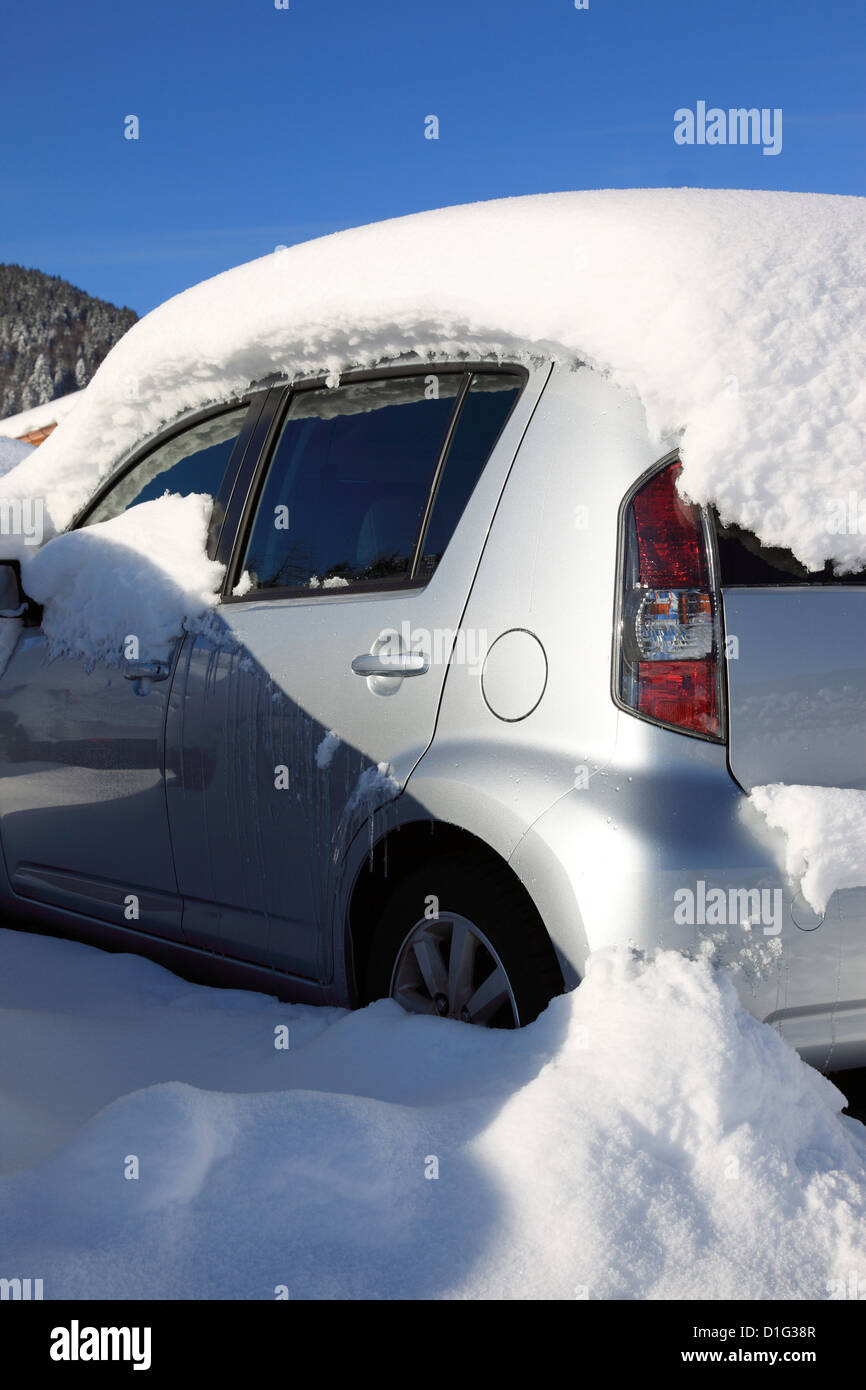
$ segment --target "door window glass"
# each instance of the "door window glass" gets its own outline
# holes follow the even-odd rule
[[[421,375],[352,383],[336,389],[318,388],[299,392],[293,397],[275,449],[258,504],[242,568],[245,588],[323,590],[408,579],[431,487],[463,374],[443,373],[434,378]]]
[[[170,494],[184,496],[200,493],[216,497],[235,443],[248,412],[248,407],[244,406],[199,422],[165,442],[123,475],[88,514],[85,521],[87,525],[112,519],[132,506]]]

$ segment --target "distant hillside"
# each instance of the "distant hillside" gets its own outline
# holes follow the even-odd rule
[[[86,386],[108,351],[138,318],[134,311],[96,299],[62,279],[16,265],[0,264],[0,419],[44,403]]]

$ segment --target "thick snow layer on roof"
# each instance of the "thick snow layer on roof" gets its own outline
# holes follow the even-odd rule
[[[680,189],[552,194],[463,206],[371,225],[282,250],[193,287],[137,322],[106,358],[80,404],[33,458],[0,487],[43,496],[54,528],[63,528],[96,485],[132,447],[186,410],[229,398],[271,373],[339,372],[412,352],[438,359],[460,353],[584,360],[639,394],[660,452],[681,436],[685,462],[683,486],[697,500],[716,499],[725,519],[738,521],[817,568],[828,557],[851,569],[866,563],[866,526],[851,523],[864,493],[864,429],[866,414],[866,199],[820,195]]]
[[[648,966],[623,950],[594,956],[580,990],[555,1001],[531,1027],[512,1033],[408,1014],[386,1000],[357,1013],[281,1003],[265,996],[195,987],[147,961],[63,941],[0,930],[0,1039],[3,1055],[17,1060],[0,1078],[0,1180],[4,1273],[44,1276],[44,1298],[272,1298],[285,1287],[292,1298],[841,1299],[866,1287],[866,1130],[839,1114],[844,1097],[773,1032],[742,1010],[728,978],[669,952]],[[122,1181],[124,1155],[139,1157],[138,1181]]]

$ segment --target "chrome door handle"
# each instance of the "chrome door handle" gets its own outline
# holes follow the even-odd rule
[[[144,680],[155,682],[166,680],[170,673],[170,664],[156,661],[154,662],[127,662],[124,667],[123,674],[127,680]]]
[[[389,655],[366,654],[356,657],[351,664],[351,668],[354,673],[362,677],[381,676],[403,678],[422,675],[429,671],[429,658],[421,653],[405,653]]]

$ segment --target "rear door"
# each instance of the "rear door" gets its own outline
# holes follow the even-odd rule
[[[330,907],[344,850],[362,822],[397,796],[432,738],[442,685],[466,598],[499,494],[547,372],[488,368],[392,373],[298,392],[279,403],[258,475],[236,488],[222,544],[228,558],[234,512],[239,532],[231,557],[220,634],[188,638],[172,694],[168,727],[169,811],[188,940],[314,980],[331,977]],[[460,657],[476,658],[474,634]]]
[[[787,552],[764,548],[750,532],[716,525],[728,649],[729,723],[729,761],[734,776],[745,789],[774,782],[866,789],[866,575],[834,577],[830,563],[819,573],[810,573]],[[788,1022],[786,1031],[826,1037],[826,1014],[833,1014],[832,1030],[840,1049],[848,1036],[866,1036],[866,889],[850,889],[834,894],[822,919],[797,894],[782,937],[783,960],[788,972],[788,1004],[802,1010]]]

